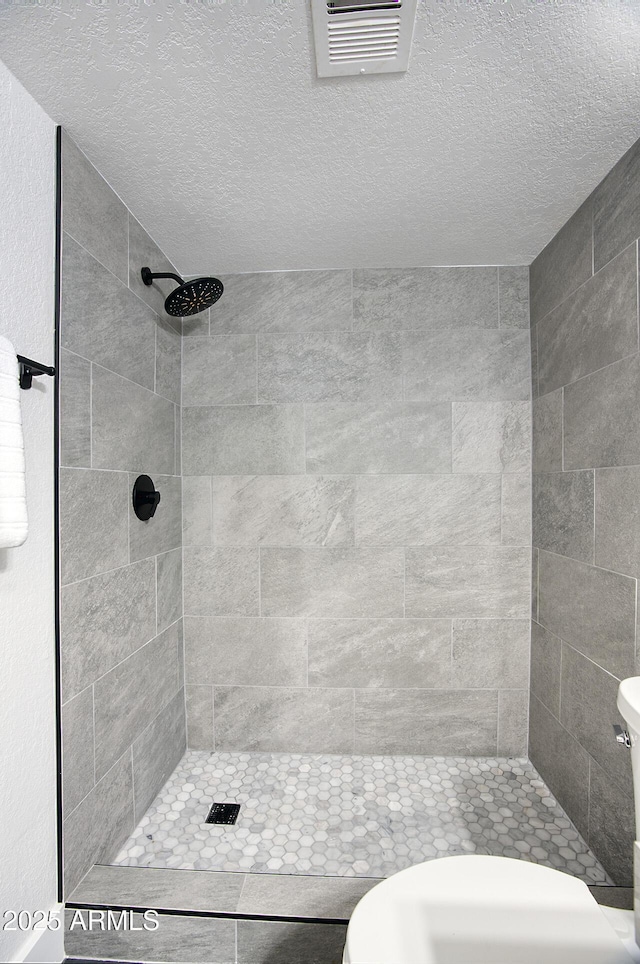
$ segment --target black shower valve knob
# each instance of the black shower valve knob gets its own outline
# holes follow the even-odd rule
[[[132,501],[135,514],[141,521],[147,521],[154,516],[161,497],[160,493],[156,490],[152,479],[147,475],[140,475],[136,480],[133,488]]]

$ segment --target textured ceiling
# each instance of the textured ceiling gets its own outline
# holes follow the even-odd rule
[[[408,73],[320,80],[315,75],[308,0],[41,0],[36,4],[0,1],[0,56],[56,122],[63,124],[181,271],[188,273],[331,267],[482,263],[528,263],[640,133],[638,51],[640,47],[640,0],[420,0],[411,62]]]

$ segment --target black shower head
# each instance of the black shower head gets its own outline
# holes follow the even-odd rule
[[[224,290],[222,282],[212,277],[203,277],[184,282],[181,277],[173,273],[154,273],[147,267],[142,267],[141,272],[142,279],[145,285],[150,286],[155,278],[171,278],[179,282],[179,287],[169,294],[165,301],[165,311],[170,315],[180,317],[196,314],[210,307],[220,298]]]

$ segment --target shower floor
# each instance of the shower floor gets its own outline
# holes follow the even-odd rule
[[[113,863],[130,866],[253,873],[385,877],[414,864],[445,855],[476,853],[521,858],[565,871],[591,884],[611,884],[607,875],[528,759],[332,756],[188,751]],[[212,802],[235,802],[242,805],[234,826],[205,824]]]

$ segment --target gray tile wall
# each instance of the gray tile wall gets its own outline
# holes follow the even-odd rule
[[[631,884],[634,825],[629,753],[614,741],[612,725],[621,721],[616,705],[618,680],[638,672],[636,649],[637,580],[640,575],[640,439],[638,413],[640,394],[640,360],[638,337],[638,238],[640,234],[640,143],[628,152],[531,265],[531,291],[533,410],[533,621],[531,666],[530,758],[617,883]]]
[[[224,277],[225,295],[209,313],[184,325],[182,420],[186,686],[189,746],[199,749],[390,753],[526,753],[530,585],[530,420],[528,268],[463,267],[396,270],[282,272]]]
[[[63,143],[63,222],[61,335],[61,444],[60,495],[64,830],[65,885],[69,893],[95,861],[108,861],[126,838],[184,752],[186,746],[182,626],[182,489],[179,451],[181,383],[181,331],[163,312],[163,292],[142,286],[138,272],[145,263],[158,270],[174,270],[145,232],[67,135]],[[130,506],[133,481],[140,472],[151,474],[163,498],[155,518],[144,524],[135,517]]]
[[[231,919],[160,914],[155,929],[145,929],[143,915],[135,912],[130,928],[123,929],[120,910],[111,912],[115,922],[110,929],[105,925],[103,930],[98,926],[96,912],[93,912],[93,927],[89,927],[90,911],[67,909],[65,913],[65,949],[75,959],[165,962],[171,964],[281,964],[341,964],[346,936],[346,923],[295,922],[274,920]],[[189,871],[179,871],[179,875],[187,875]],[[202,890],[204,882],[197,886]]]

